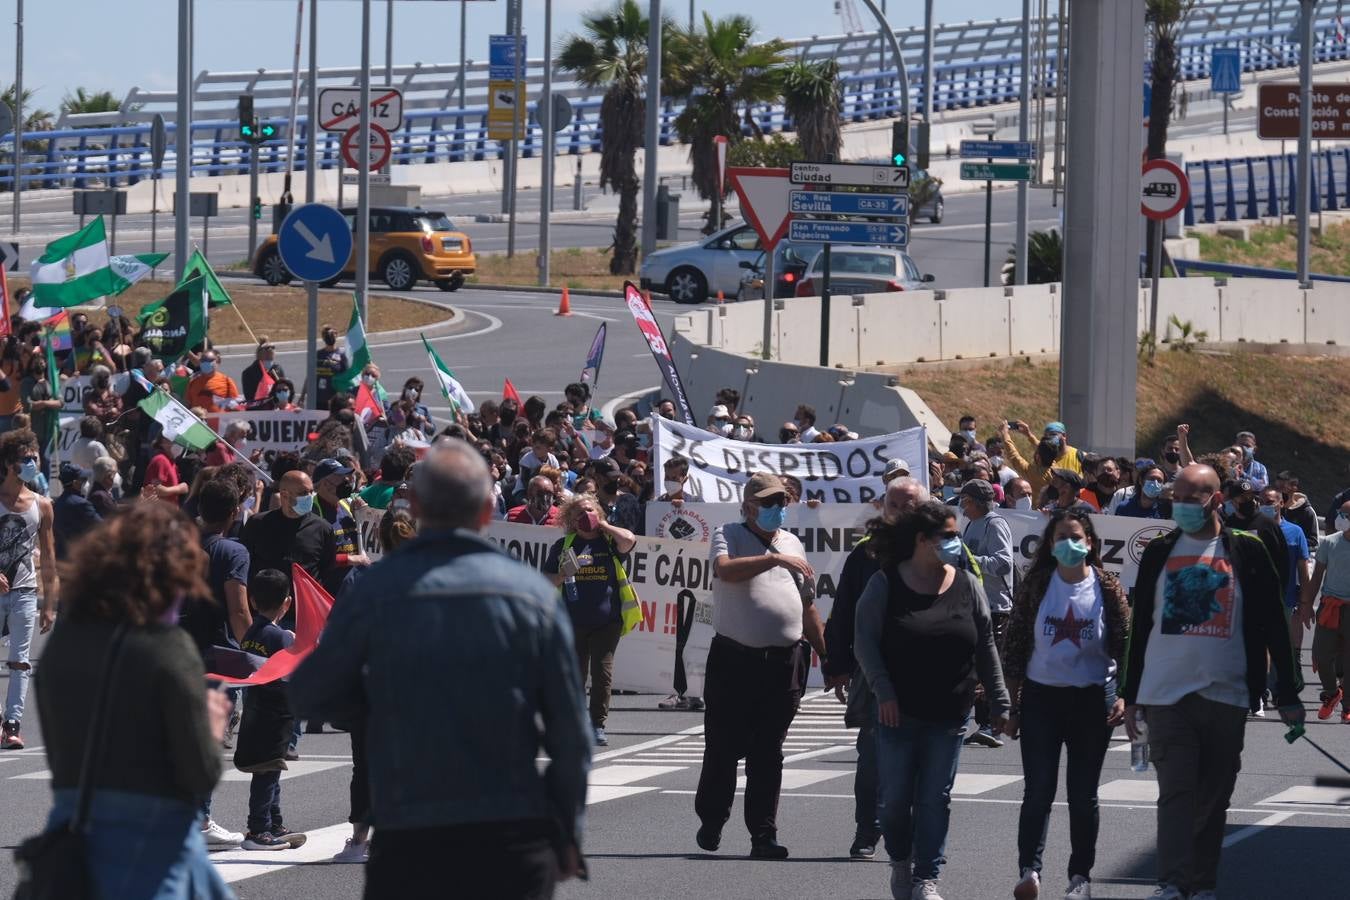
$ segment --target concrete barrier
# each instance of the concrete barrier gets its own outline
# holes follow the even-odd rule
[[[1234,279],[1218,289],[1221,303],[1221,325],[1217,339],[1224,342],[1305,343],[1305,292],[1295,281],[1277,281],[1257,279]]]
[[[1350,346],[1350,285],[1324,282],[1315,282],[1305,293],[1306,314],[1305,343],[1312,344]]]
[[[1182,323],[1190,322],[1195,331],[1206,331],[1209,340],[1219,340],[1222,332],[1222,312],[1219,292],[1211,278],[1163,278],[1159,286],[1159,305],[1158,328],[1163,341],[1179,338],[1179,331],[1169,323],[1174,315]],[[1147,315],[1152,290],[1141,287],[1145,314],[1140,320],[1142,333],[1150,327]]]
[[[1060,340],[1059,317],[1060,311],[1058,285],[1035,285],[1014,290],[1007,299],[1009,322],[1009,354],[1015,356],[1033,356],[1058,353]]]
[[[904,292],[902,303],[897,303],[895,294],[876,294],[863,296],[861,305],[854,307],[857,320],[859,366],[894,364],[900,362],[929,361],[942,359],[942,307],[933,291]]]
[[[941,359],[975,359],[1009,355],[1009,316],[1007,295],[1003,287],[944,291],[940,299],[942,330]]]

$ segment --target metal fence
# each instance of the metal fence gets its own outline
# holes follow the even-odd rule
[[[1294,214],[1297,195],[1296,153],[1201,161],[1187,163],[1187,173],[1191,183],[1191,198],[1185,211],[1185,224],[1248,220]],[[1316,150],[1312,155],[1312,213],[1350,209],[1350,146]]]
[[[25,136],[24,186],[47,188],[130,185],[150,176],[149,124],[156,112],[164,115],[173,131],[174,92],[131,90],[117,112],[63,115],[54,130]],[[404,165],[502,158],[505,146],[487,137],[487,64],[394,66],[392,81],[404,91],[404,125],[395,136],[393,164]],[[934,110],[941,113],[1016,101],[1021,77],[1020,19],[941,25],[934,39]],[[1182,75],[1185,80],[1208,78],[1211,48],[1239,45],[1248,73],[1293,65],[1298,57],[1292,34],[1298,9],[1297,0],[1223,0],[1198,5],[1179,42]],[[237,174],[246,171],[248,146],[238,140],[235,107],[239,94],[252,93],[259,117],[283,127],[291,93],[290,70],[264,70],[249,72],[201,72],[195,80],[191,163],[193,175]],[[878,32],[791,40],[788,55],[809,60],[836,59],[841,65],[845,121],[855,123],[899,115],[900,93],[895,70]],[[573,82],[567,73],[555,72],[555,88],[572,99],[576,116],[559,138],[558,154],[576,155],[600,149],[599,96]],[[1317,60],[1324,63],[1350,58],[1338,4],[1322,3],[1317,24]],[[914,28],[895,32],[905,55],[915,113],[924,107],[922,70],[923,30]],[[1060,75],[1055,66],[1059,37],[1057,19],[1046,19],[1044,82],[1033,87],[1035,95],[1053,95]],[[780,104],[751,109],[756,125],[767,134],[795,130]],[[288,142],[280,138],[261,147],[262,171],[285,170]],[[339,135],[324,133],[318,143],[318,165],[328,170],[340,166]],[[319,70],[319,87],[349,86],[358,82],[358,68],[333,68]],[[525,157],[537,154],[542,139],[532,103],[522,144]],[[682,105],[666,100],[661,113],[661,145],[677,141],[672,125]],[[543,79],[543,59],[528,60],[526,94],[537,94]],[[12,155],[9,165],[0,165],[0,191],[14,181]],[[308,119],[300,116],[295,146],[303,149]],[[172,174],[178,163],[171,149],[160,174]],[[306,162],[299,153],[294,168],[303,171]]]

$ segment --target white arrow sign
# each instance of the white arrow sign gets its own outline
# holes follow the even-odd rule
[[[320,240],[304,222],[298,221],[295,224],[295,230],[310,245],[310,249],[305,255],[309,257],[324,262],[331,263],[335,262],[330,235],[326,234]]]

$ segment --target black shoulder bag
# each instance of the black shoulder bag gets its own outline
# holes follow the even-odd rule
[[[89,868],[86,837],[95,779],[103,759],[107,735],[108,704],[115,667],[126,635],[127,625],[118,625],[108,650],[81,766],[75,812],[67,823],[26,840],[14,851],[19,877],[13,900],[82,900],[95,896],[93,881]]]

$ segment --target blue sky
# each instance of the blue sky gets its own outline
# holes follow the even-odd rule
[[[177,0],[27,0],[25,7],[25,87],[36,90],[39,105],[55,112],[63,96],[77,87],[112,91],[121,98],[131,86],[170,90],[175,82],[176,20]],[[296,3],[292,0],[196,0],[196,70],[234,71],[290,67],[293,50]],[[394,53],[396,62],[450,63],[458,60],[459,2],[395,2]],[[696,10],[717,16],[742,11],[759,24],[761,36],[790,38],[843,32],[832,0],[789,0],[792,15],[784,22],[784,0],[695,0]],[[320,0],[320,66],[359,65],[360,4],[351,0]],[[1019,0],[936,0],[938,22],[949,22],[1021,15]],[[504,30],[505,2],[471,2],[468,11],[469,59],[486,59],[487,35]],[[13,81],[14,0],[1,0],[0,48],[0,83]],[[607,4],[593,0],[553,0],[555,36],[576,29],[581,13]],[[888,15],[897,25],[921,23],[922,0],[888,0]],[[372,59],[377,66],[383,63],[385,2],[375,1],[372,14]],[[542,38],[544,0],[524,0],[526,30]],[[682,20],[688,17],[689,0],[663,0],[663,11]],[[868,21],[864,3],[854,0],[864,21]],[[539,55],[538,44],[531,42],[530,56]]]

